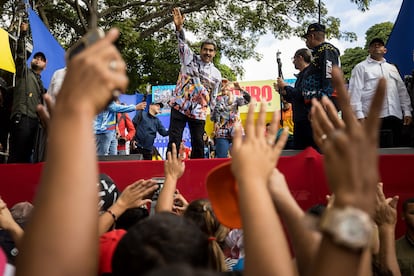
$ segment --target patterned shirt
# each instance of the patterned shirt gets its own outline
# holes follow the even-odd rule
[[[220,88],[222,76],[219,70],[215,67],[213,63],[204,63],[199,55],[195,55],[185,41],[185,36],[183,28],[181,31],[177,31],[176,33],[178,40],[181,68],[175,89],[169,102],[169,105],[186,116],[200,120],[205,120],[206,118],[208,105],[212,111],[215,105],[217,95]]]
[[[331,81],[332,77],[331,73],[334,65],[340,66],[340,62],[339,58],[340,54],[339,50],[330,43],[325,42],[312,49],[312,54],[313,58],[309,68],[308,74],[304,80],[302,93],[306,104],[310,104],[311,99],[314,98],[321,99],[321,97],[325,95],[329,97],[335,96],[333,87]]]
[[[241,122],[240,116],[238,108],[240,106],[247,105],[250,101],[250,95],[246,91],[242,90],[243,96],[239,97],[235,96],[231,98],[227,95],[221,95],[217,97],[216,105],[214,109],[211,114],[211,119],[214,123],[214,128],[215,138],[226,138],[231,139],[234,132],[234,128],[237,124]]]

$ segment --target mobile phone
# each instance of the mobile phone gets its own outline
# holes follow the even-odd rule
[[[78,54],[91,45],[105,36],[105,35],[104,31],[100,28],[94,28],[89,31],[67,50],[66,57],[67,61],[74,57],[77,53]]]
[[[152,197],[152,201],[157,201],[160,193],[163,187],[165,181],[165,177],[154,177],[150,179],[155,180],[158,186],[157,191],[156,189]]]

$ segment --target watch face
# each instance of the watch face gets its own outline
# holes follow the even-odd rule
[[[353,247],[364,247],[370,240],[370,231],[369,224],[368,226],[365,220],[356,214],[348,214],[339,221],[338,226],[339,240],[340,240]]]

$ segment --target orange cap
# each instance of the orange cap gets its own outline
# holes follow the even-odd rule
[[[206,180],[206,185],[209,199],[211,203],[214,212],[218,220],[224,225],[230,228],[242,228],[238,197],[238,187],[234,176],[231,170],[231,161],[229,161],[219,165],[208,172]]]

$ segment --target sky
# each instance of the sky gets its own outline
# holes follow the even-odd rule
[[[328,10],[328,16],[338,17],[341,21],[341,31],[355,32],[359,39],[353,43],[342,40],[333,39],[328,41],[334,45],[343,53],[345,49],[356,47],[364,47],[365,41],[365,32],[372,26],[376,24],[388,21],[394,23],[398,15],[403,0],[372,0],[368,11],[362,12],[357,9],[357,5],[348,0],[322,0],[325,4]],[[301,38],[295,37],[283,40],[276,40],[272,34],[268,34],[261,37],[255,50],[263,56],[260,62],[253,59],[246,60],[243,64],[245,73],[241,81],[265,80],[274,79],[278,76],[276,57],[277,50],[281,51],[282,71],[285,79],[295,78],[293,74],[297,72],[294,67],[291,60],[296,50],[300,48],[306,47],[305,42]],[[314,21],[317,22],[317,17]]]

